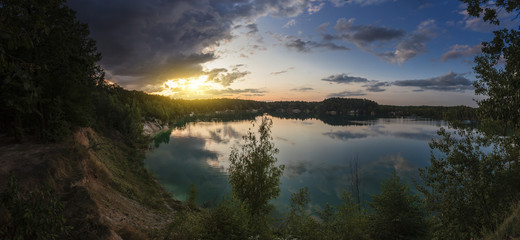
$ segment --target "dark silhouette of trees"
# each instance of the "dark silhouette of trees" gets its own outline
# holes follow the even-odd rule
[[[425,212],[419,197],[411,194],[408,185],[401,183],[398,175],[395,171],[393,175],[382,183],[381,193],[373,196],[373,202],[370,204],[374,210],[370,221],[371,235],[372,239],[420,239],[427,235],[427,229],[425,219]]]
[[[31,0],[1,0],[0,5],[0,33],[2,37],[0,41],[0,77],[3,81],[0,86],[0,126],[21,141],[28,132],[36,132],[40,139],[48,141],[56,141],[68,134],[71,126],[87,126],[93,123],[95,117],[92,102],[92,89],[103,80],[103,72],[96,63],[101,57],[96,50],[95,42],[88,37],[89,33],[87,25],[79,23],[75,18],[75,13],[60,0],[39,1]]]

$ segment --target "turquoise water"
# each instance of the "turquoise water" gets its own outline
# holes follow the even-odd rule
[[[430,157],[429,140],[437,137],[436,131],[446,124],[442,121],[387,118],[383,119],[351,121],[342,125],[329,125],[317,119],[296,120],[273,117],[272,134],[275,146],[279,148],[278,163],[286,166],[281,182],[281,195],[272,202],[281,211],[287,208],[290,194],[303,187],[308,187],[313,206],[318,207],[326,203],[334,205],[340,204],[342,192],[352,190],[352,178],[351,163],[358,161],[361,201],[370,200],[370,196],[379,192],[380,182],[396,171],[402,179],[411,183],[418,180],[418,169],[428,165]],[[254,129],[251,121],[230,121],[226,122],[189,122],[185,127],[173,129],[167,143],[163,143],[147,153],[145,165],[157,178],[161,184],[179,200],[186,200],[190,184],[194,183],[198,191],[198,205],[213,205],[229,194],[231,189],[227,181],[228,158],[232,146],[242,143],[242,137],[250,128]]]

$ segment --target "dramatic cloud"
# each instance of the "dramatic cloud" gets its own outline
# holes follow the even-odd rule
[[[465,57],[477,55],[481,53],[481,51],[482,45],[478,44],[471,47],[468,45],[461,45],[455,44],[457,45],[452,46],[449,51],[443,54],[441,58],[441,61],[446,61],[452,59],[464,58]]]
[[[367,94],[360,91],[345,91],[338,93],[334,93],[330,94],[326,97],[329,97],[327,98],[340,97],[338,98],[345,97],[362,96],[367,95]]]
[[[283,42],[286,47],[295,49],[300,52],[309,52],[314,48],[324,48],[330,50],[350,50],[349,48],[341,45],[338,45],[334,43],[326,41],[319,42],[311,41],[305,41],[297,37],[293,36],[285,36],[285,37],[280,39],[280,37],[278,40]]]
[[[344,18],[338,19],[334,28],[339,34],[333,38],[335,38],[354,43],[360,47],[364,47],[374,42],[379,41],[383,42],[401,38],[407,33],[404,30],[387,28],[388,27],[382,27],[370,25],[354,25],[355,18],[348,19]]]
[[[402,63],[420,54],[427,52],[427,48],[426,43],[438,35],[435,30],[437,28],[434,20],[428,20],[423,22],[422,22],[414,32],[408,36],[396,46],[396,50],[392,52],[375,53],[380,57],[386,61],[393,63]]]
[[[301,88],[297,88],[291,89],[291,91],[304,92],[311,91],[315,89],[308,87],[303,87]]]
[[[451,71],[445,75],[428,79],[416,80],[403,80],[395,81],[393,84],[397,86],[406,87],[417,87],[421,90],[451,91],[462,92],[466,90],[470,90],[474,89],[473,82],[468,79],[462,74],[457,74]]]
[[[325,78],[321,79],[321,80],[330,82],[347,84],[357,82],[368,82],[368,79],[360,77],[354,77],[343,73],[344,74],[331,75]]]
[[[87,1],[71,1],[67,4],[77,11],[78,18],[83,22],[88,23],[91,31],[91,35],[97,42],[98,49],[103,53],[102,67],[122,85],[141,85],[162,83],[168,79],[184,77],[195,77],[203,72],[200,64],[216,59],[216,55],[211,49],[222,41],[232,39],[232,31],[235,23],[242,21],[250,22],[259,17],[267,15],[278,17],[294,17],[305,12],[314,5],[312,0],[262,1],[239,0],[235,1],[209,1],[205,0],[195,1],[189,0],[167,1],[160,1],[116,0],[112,1],[96,0]],[[254,33],[258,30],[256,25],[246,25],[250,33]]]

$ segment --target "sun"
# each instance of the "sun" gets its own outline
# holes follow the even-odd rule
[[[208,81],[208,75],[200,75],[202,76],[192,78],[172,79],[165,82],[162,85],[163,90],[159,92],[155,92],[155,94],[171,96],[187,98],[198,98],[211,97],[206,95],[207,91],[212,89],[219,88],[213,83]]]
[[[197,91],[202,90],[205,86],[209,86],[209,84],[207,84],[207,80],[208,76],[204,75],[197,78],[191,80],[187,83],[187,87],[188,91]]]

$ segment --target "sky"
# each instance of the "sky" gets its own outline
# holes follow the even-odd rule
[[[401,105],[460,105],[477,106],[474,100],[483,98],[475,95],[472,84],[476,77],[472,70],[474,57],[480,54],[481,43],[493,39],[492,31],[500,28],[466,14],[464,3],[456,0],[227,0],[220,1],[204,0],[69,0],[68,5],[77,12],[78,19],[87,24],[103,58],[100,63],[106,73],[106,79],[127,88],[184,99],[215,98],[235,98],[268,101],[319,101],[332,97],[366,98],[382,104]],[[500,12],[502,27],[519,26],[515,16]]]

